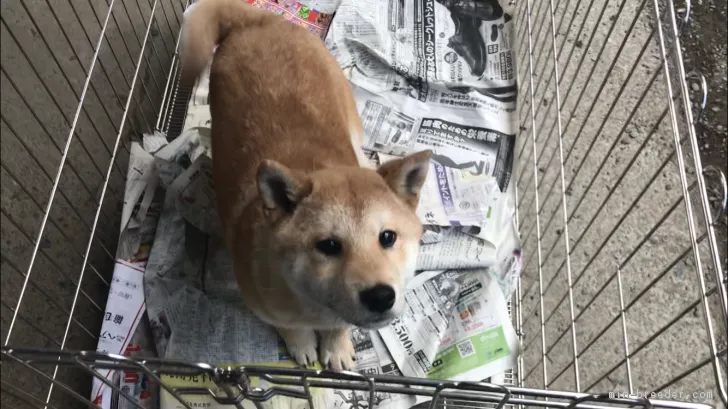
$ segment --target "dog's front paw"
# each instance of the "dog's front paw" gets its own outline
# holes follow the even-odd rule
[[[321,338],[320,349],[320,361],[323,366],[335,370],[349,370],[354,369],[356,357],[354,347],[350,338],[350,334],[348,329],[337,329],[331,330],[320,331]]]
[[[280,329],[279,327],[278,331],[285,343],[290,356],[301,366],[313,366],[318,359],[317,348],[317,341],[316,334],[313,330],[307,329]]]

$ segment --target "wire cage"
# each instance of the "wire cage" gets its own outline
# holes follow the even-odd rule
[[[510,405],[552,407],[634,407],[696,408],[726,406],[726,327],[725,230],[725,175],[701,164],[695,129],[707,104],[707,84],[701,73],[684,71],[680,39],[689,26],[692,4],[661,0],[514,0],[519,94],[519,131],[516,151],[517,219],[523,245],[524,271],[509,309],[523,348],[517,367],[507,375],[505,385],[442,382],[420,379],[256,367],[224,368],[200,363],[145,360],[85,351],[95,351],[114,261],[130,142],[155,129],[172,138],[181,132],[190,91],[177,88],[179,30],[187,0],[20,0],[2,2],[2,163],[1,225],[2,249],[2,408],[89,408],[91,377],[105,371],[141,370],[184,404],[185,395],[212,394],[218,402],[241,408],[244,400],[259,404],[278,395],[310,399],[309,388],[332,387],[363,392],[369,409],[375,405],[373,390],[433,397],[424,407],[474,408]],[[175,388],[160,382],[161,374],[205,375],[220,388]],[[724,196],[712,203],[706,192],[709,184],[722,186]],[[267,379],[268,389],[252,388],[251,378]],[[121,402],[129,395],[110,383]]]

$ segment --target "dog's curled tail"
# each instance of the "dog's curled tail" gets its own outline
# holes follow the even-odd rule
[[[247,4],[242,0],[198,0],[186,11],[182,36],[182,66],[180,82],[182,86],[191,86],[201,73],[211,61],[215,46],[222,42],[231,30],[249,25],[264,18],[266,13]]]

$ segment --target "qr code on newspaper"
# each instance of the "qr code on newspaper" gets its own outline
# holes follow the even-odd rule
[[[463,358],[470,356],[474,354],[475,354],[474,346],[470,340],[466,340],[466,341],[459,344],[457,344],[457,348],[460,355]]]

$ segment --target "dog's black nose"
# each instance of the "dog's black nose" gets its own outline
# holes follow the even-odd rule
[[[382,285],[380,284],[364,291],[360,292],[360,300],[370,311],[378,313],[383,313],[391,309],[394,304],[396,296],[395,290],[391,287],[387,285]]]

